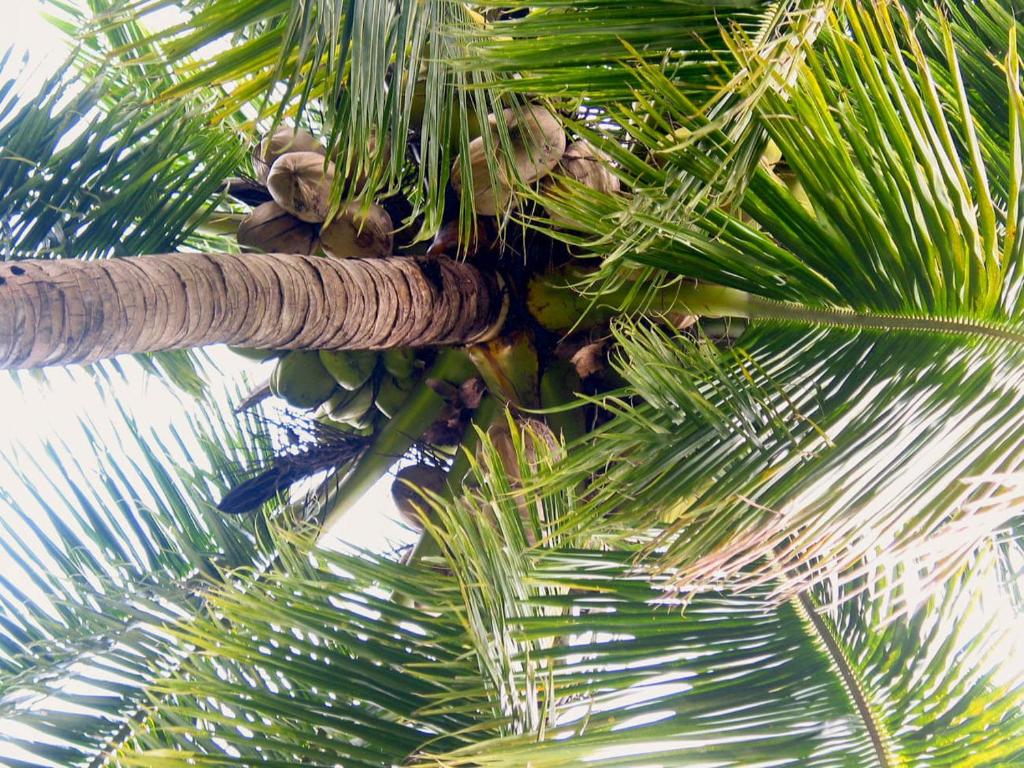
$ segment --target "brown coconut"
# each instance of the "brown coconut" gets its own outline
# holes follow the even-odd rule
[[[430,493],[441,495],[447,486],[447,474],[443,469],[423,464],[416,464],[402,468],[396,474],[396,478],[391,487],[392,496],[396,506],[406,523],[416,530],[423,530],[421,512],[429,515],[432,509],[426,498],[416,489],[422,489]],[[410,483],[417,488],[410,487]]]
[[[620,191],[620,180],[611,171],[608,166],[610,159],[607,155],[594,147],[587,140],[579,140],[568,146],[556,169],[556,173],[573,179],[577,182],[597,191],[614,194]],[[570,227],[573,222],[553,212],[549,214],[553,221]],[[556,176],[545,179],[544,186],[549,188],[557,184]]]
[[[302,221],[291,215],[275,202],[269,201],[258,206],[242,220],[237,233],[237,240],[240,245],[265,252],[290,253],[309,255],[315,253],[318,247],[318,233],[315,225]]]
[[[470,142],[467,158],[471,168],[476,213],[492,216],[507,205],[517,176],[524,183],[531,183],[550,173],[564,154],[566,142],[564,132],[557,118],[541,105],[529,105],[520,110],[506,109],[503,114],[510,138],[511,165],[502,157],[498,163],[498,176],[495,189],[491,184],[487,161],[487,149],[483,135]],[[462,164],[460,156],[455,162],[452,174],[452,184],[458,192],[462,187]],[[492,115],[489,119],[489,128],[493,147],[498,145],[497,119]]]
[[[324,147],[307,131],[280,125],[273,133],[266,136],[260,143],[253,160],[254,169],[258,179],[261,183],[266,184],[270,168],[277,159],[283,155],[292,152],[313,152],[322,156],[326,153]]]
[[[378,205],[372,203],[364,213],[360,201],[352,201],[345,205],[331,222],[323,227],[320,234],[320,245],[328,255],[339,258],[366,257],[385,257],[393,254],[393,223],[387,211]]]
[[[275,202],[291,214],[306,222],[319,223],[325,220],[329,209],[330,193],[334,172],[333,164],[325,164],[325,156],[312,152],[290,152],[279,157],[272,166],[267,179],[267,188]]]

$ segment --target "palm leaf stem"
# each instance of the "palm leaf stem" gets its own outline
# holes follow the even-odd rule
[[[854,328],[901,331],[918,331],[971,336],[1024,343],[1024,333],[998,324],[968,318],[901,315],[886,313],[867,313],[838,308],[812,308],[793,303],[777,301],[748,295],[738,298],[748,309],[747,314],[739,315],[751,319],[767,319]]]
[[[902,331],[916,331],[969,336],[1024,343],[1024,332],[993,322],[964,317],[937,317],[856,311],[838,307],[810,307],[796,303],[763,298],[738,290],[710,284],[699,284],[679,287],[667,286],[660,292],[672,291],[676,295],[670,302],[664,297],[656,304],[667,311],[681,311],[707,316],[741,317],[752,320],[773,320],[858,329]],[[649,305],[651,297],[642,297]]]
[[[632,283],[627,281],[613,290],[593,296],[578,291],[572,276],[563,275],[555,281],[531,286],[531,310],[540,323],[551,330],[564,330],[571,326],[580,327],[605,321],[615,314],[692,314],[707,317],[732,317],[753,320],[771,320],[821,326],[892,331],[911,331],[985,338],[1024,344],[1024,333],[1009,325],[967,317],[949,317],[858,311],[840,307],[812,307],[797,303],[765,298],[741,290],[708,283],[671,282],[652,292],[637,291]],[[576,275],[575,281],[584,282],[584,276]]]
[[[892,738],[884,731],[884,724],[875,716],[862,684],[843,651],[832,629],[825,620],[807,592],[801,592],[795,599],[795,607],[809,625],[813,635],[819,640],[842,679],[846,690],[866,730],[880,768],[893,768],[896,764],[888,747]]]

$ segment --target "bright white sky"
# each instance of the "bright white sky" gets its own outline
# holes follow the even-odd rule
[[[79,414],[88,414],[95,423],[102,423],[102,409],[109,407],[91,385],[79,386],[65,375],[51,376],[47,383],[30,380],[27,386],[18,387],[9,375],[0,373],[0,402],[5,403],[5,416],[0,438],[0,452],[10,456],[19,445],[22,452],[33,450],[55,435],[72,442],[84,439],[77,426]],[[22,55],[29,54],[28,71],[32,73],[26,85],[39,82],[62,61],[66,51],[58,34],[40,15],[42,5],[35,0],[2,0],[4,20],[0,27],[0,51],[14,45],[11,69],[20,68]],[[125,406],[144,429],[153,428],[164,431],[175,425],[184,432],[188,410],[195,407],[188,398],[182,398],[166,386],[143,375],[135,375],[132,381],[114,385],[106,394]],[[337,534],[340,539],[362,547],[384,549],[409,540],[409,533],[394,521],[397,516],[390,498],[390,479],[386,478],[366,496],[361,504],[347,516]],[[221,348],[210,350],[221,367],[236,380],[246,372],[252,381],[264,380],[269,372]],[[89,451],[82,449],[82,460],[89,462]],[[8,486],[0,469],[0,487]]]
[[[188,434],[187,415],[197,405],[161,382],[138,372],[136,366],[127,366],[137,372],[127,381],[103,386],[103,394],[88,381],[76,380],[62,371],[50,371],[47,382],[22,376],[20,387],[10,375],[0,371],[0,402],[4,403],[4,417],[0,433],[0,455],[16,457],[20,467],[28,466],[27,456],[40,456],[45,442],[58,437],[72,446],[81,445],[77,457],[86,472],[98,464],[79,424],[79,416],[86,415],[99,427],[105,422],[103,412],[117,401],[137,420],[142,431],[153,429],[166,435],[174,425],[181,434]],[[20,70],[24,54],[29,55],[23,89],[27,93],[62,62],[66,51],[57,33],[40,15],[41,5],[37,0],[0,0],[4,17],[0,27],[0,52],[14,46],[9,72]],[[366,495],[361,503],[345,517],[336,533],[337,539],[329,537],[323,544],[346,543],[380,551],[411,542],[412,534],[397,522],[397,515],[390,497],[391,478],[385,477]],[[263,381],[269,374],[268,366],[246,361],[222,347],[210,351],[220,367],[236,381],[245,376],[251,381]],[[30,593],[32,585],[17,577],[17,568],[0,553],[0,569]],[[25,753],[8,745],[0,745],[0,763],[5,756],[26,758]],[[0,466],[0,489],[16,488],[4,468]],[[112,429],[107,436],[110,446],[118,446],[122,441]],[[13,722],[2,722],[0,731],[11,732],[19,727]],[[0,500],[0,516],[11,522],[12,516],[4,511]],[[40,491],[46,495],[45,482],[39,482]]]
[[[63,53],[64,48],[59,38],[48,24],[41,16],[41,4],[35,0],[3,0],[4,23],[0,25],[0,48],[5,50],[10,46],[14,46],[18,54],[29,52],[34,64],[54,66]]]
[[[48,440],[58,435],[73,444],[76,439],[84,446],[80,459],[87,465],[91,455],[77,426],[79,414],[86,413],[98,424],[103,421],[102,410],[109,406],[91,385],[81,386],[65,375],[57,374],[45,383],[30,380],[20,388],[9,375],[0,372],[0,400],[4,405],[4,416],[0,434],[0,454],[38,450]],[[40,5],[36,0],[0,0],[4,16],[0,28],[0,51],[12,45],[16,47],[15,67],[24,51],[31,53],[30,68],[36,70],[36,76],[28,82],[38,82],[62,60],[64,53],[59,37],[39,15]],[[410,541],[410,533],[395,521],[396,514],[389,495],[390,478],[384,478],[345,519],[337,532],[339,539],[359,546],[380,550]],[[113,386],[106,394],[121,402],[145,429],[154,428],[163,431],[176,424],[183,432],[188,409],[195,406],[162,383],[143,376],[134,376],[131,381]],[[225,350],[212,350],[216,359],[233,377],[248,374],[253,381],[263,380],[267,372]],[[13,569],[0,554],[0,566],[9,577]],[[11,484],[0,467],[0,489]],[[0,723],[3,729],[12,727],[13,723]],[[1018,665],[1009,663],[1008,673]],[[5,514],[0,501],[0,516]],[[0,744],[0,759],[5,754]]]

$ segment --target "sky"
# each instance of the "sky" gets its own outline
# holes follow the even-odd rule
[[[39,67],[44,73],[57,64],[66,49],[62,42],[53,29],[41,16],[42,4],[35,0],[3,0],[4,21],[0,26],[0,51],[12,46],[19,56],[26,53],[30,55],[33,65]]]
[[[102,413],[112,400],[119,401],[144,429],[165,432],[176,426],[180,429],[186,424],[189,410],[197,405],[157,379],[135,372],[126,381],[109,384],[110,391],[103,393],[95,386],[83,386],[80,379],[60,373],[52,374],[45,382],[31,377],[20,377],[20,382],[0,371],[0,403],[4,404],[3,421],[0,425],[0,455],[26,455],[42,450],[47,441],[59,436],[73,445],[77,439],[82,447],[80,459],[87,468],[91,458],[83,433],[77,427],[79,415],[88,414],[96,424],[102,422]],[[25,53],[29,53],[29,69],[35,74],[23,81],[27,89],[42,79],[62,60],[64,49],[58,35],[40,16],[40,4],[34,0],[0,0],[4,19],[0,26],[0,51],[15,46],[14,63]],[[384,550],[409,541],[411,535],[398,523],[389,492],[391,478],[385,477],[345,519],[341,528],[327,543],[337,545],[342,541],[371,549]],[[268,371],[221,348],[215,348],[210,352],[229,378],[259,382],[267,376]],[[8,487],[9,481],[0,462],[0,488]],[[0,553],[0,568],[9,575],[12,567]],[[118,436],[112,432],[109,437],[112,446],[118,443]],[[0,516],[4,515],[3,502],[0,497]]]
[[[45,383],[34,378],[22,377],[22,385],[7,373],[0,373],[0,402],[5,403],[5,419],[0,431],[0,452],[9,455],[37,450],[49,439],[57,435],[66,440],[85,439],[76,428],[79,414],[88,414],[94,422],[102,422],[96,415],[110,406],[92,385],[81,386],[79,380],[60,374],[50,375]],[[26,92],[46,77],[64,59],[66,48],[58,33],[41,16],[42,4],[34,0],[2,0],[4,23],[0,24],[0,51],[13,45],[14,51],[9,70],[22,68],[22,55],[28,54],[27,77],[21,81]],[[110,384],[106,397],[121,403],[143,428],[165,432],[174,426],[183,427],[187,422],[188,413],[196,404],[153,378],[135,370],[129,381]],[[396,522],[397,515],[390,497],[391,478],[384,478],[344,520],[340,530],[326,541],[342,539],[357,546],[375,549],[386,549],[409,540],[409,533]],[[220,347],[209,351],[228,378],[237,380],[246,375],[251,382],[264,381],[269,371]],[[0,488],[6,485],[0,466]],[[87,452],[83,450],[83,460],[88,462]]]
[[[0,458],[6,457],[17,464],[24,475],[46,471],[32,467],[37,459],[45,466],[46,443],[59,439],[70,446],[84,473],[97,472],[101,459],[89,444],[79,418],[84,416],[99,428],[102,440],[114,450],[124,450],[125,435],[118,433],[119,418],[105,418],[105,411],[117,402],[138,422],[140,431],[169,435],[173,429],[188,435],[188,418],[200,404],[128,362],[126,380],[96,384],[79,373],[50,368],[44,377],[0,373],[0,403],[4,404],[0,433]],[[27,94],[62,62],[67,50],[57,32],[40,16],[41,4],[33,0],[0,0],[4,18],[0,26],[0,50],[14,49],[5,76],[21,69],[21,89]],[[321,543],[332,547],[355,546],[382,552],[412,542],[412,535],[400,522],[390,496],[391,477],[383,478]],[[209,348],[210,355],[229,381],[261,382],[269,376],[271,366],[246,360],[221,347]],[[5,553],[0,550],[0,570],[29,594],[34,588]],[[35,502],[14,482],[5,464],[0,461],[0,491],[24,495],[14,502],[31,505]],[[0,744],[0,759],[27,755],[11,745]],[[51,500],[54,495],[42,475],[34,490]],[[26,732],[16,722],[0,722],[0,733]],[[11,523],[15,518],[4,510],[5,500],[0,492],[0,517]],[[45,530],[48,521],[39,521]],[[195,445],[195,455],[202,455]]]

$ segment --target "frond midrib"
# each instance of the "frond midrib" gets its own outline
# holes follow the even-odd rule
[[[810,634],[821,643],[827,654],[832,665],[840,675],[844,689],[847,693],[868,734],[879,768],[897,768],[898,764],[892,753],[890,746],[892,742],[891,736],[885,726],[875,714],[875,710],[866,693],[866,688],[844,652],[833,629],[820,613],[807,592],[801,592],[795,600],[794,606],[803,619]]]
[[[750,296],[748,300],[750,319],[763,319],[857,329],[891,331],[912,331],[974,337],[980,339],[990,339],[1024,345],[1024,331],[1000,323],[963,317],[945,317],[889,313],[871,313],[837,308],[833,309],[812,308],[797,304]]]

